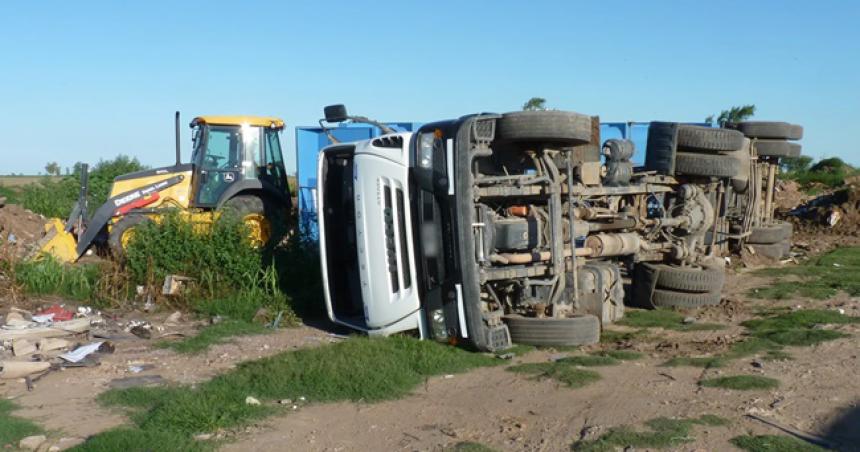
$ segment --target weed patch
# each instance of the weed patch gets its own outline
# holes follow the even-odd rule
[[[429,376],[463,372],[476,367],[502,364],[501,360],[481,354],[470,353],[457,348],[407,337],[353,338],[331,345],[282,353],[271,357],[244,363],[236,369],[195,387],[155,388],[137,388],[107,391],[99,400],[106,405],[129,407],[134,413],[132,419],[140,430],[151,435],[167,435],[165,440],[187,440],[191,435],[234,427],[279,411],[278,405],[265,403],[259,406],[245,404],[245,399],[250,395],[262,400],[306,397],[310,402],[357,401],[371,402],[402,397]],[[98,435],[84,444],[96,443],[107,440]],[[160,450],[173,448],[147,444],[150,449]]]
[[[14,284],[22,288],[26,293],[36,295],[45,295],[54,294],[80,301],[94,301],[96,297],[96,290],[101,271],[99,266],[92,264],[68,265],[61,263],[51,256],[43,256],[35,260],[18,261],[13,263],[12,279]]]
[[[723,426],[728,424],[728,420],[712,415],[705,415],[695,419],[680,419],[658,418],[649,421],[645,424],[651,431],[637,431],[627,426],[616,427],[611,429],[596,440],[575,442],[570,449],[575,451],[592,452],[608,452],[626,448],[653,448],[657,449],[675,447],[693,440],[691,433],[692,428],[697,425],[716,426]]]
[[[860,296],[860,247],[846,247],[838,249],[806,262],[801,265],[791,267],[769,268],[760,270],[755,273],[762,276],[781,277],[791,275],[800,278],[801,282],[776,280],[768,286],[754,289],[749,294],[754,297],[768,299],[784,299],[799,296],[817,299],[826,299],[835,295],[841,290],[852,296]]]
[[[736,376],[731,376],[719,377],[711,379],[706,379],[699,382],[700,386],[723,388],[737,390],[759,390],[775,388],[779,386],[779,381],[775,379],[767,377],[751,375],[740,375]]]
[[[241,321],[227,320],[204,328],[196,335],[177,341],[164,341],[159,343],[160,347],[172,349],[177,352],[189,354],[196,353],[203,351],[214,345],[226,342],[230,338],[237,336],[254,335],[263,334],[271,331],[259,324]]]
[[[593,352],[592,355],[609,357],[618,360],[623,361],[636,360],[642,358],[643,354],[638,352],[626,350],[610,350],[604,351]]]
[[[792,437],[772,435],[758,435],[756,436],[739,436],[731,439],[732,444],[741,449],[750,452],[823,452],[828,450],[808,443]]]
[[[684,316],[674,311],[657,309],[655,310],[632,310],[625,314],[625,317],[617,323],[623,325],[640,328],[660,327],[661,328],[679,331],[698,331],[715,330],[724,329],[723,325],[708,323],[692,323],[688,324],[684,323]]]
[[[16,448],[19,440],[25,437],[40,433],[42,430],[39,426],[27,420],[13,416],[11,412],[15,407],[11,401],[4,399],[0,399],[0,448]]]
[[[507,370],[512,372],[530,374],[537,378],[548,378],[553,379],[561,383],[570,388],[579,388],[587,385],[600,379],[600,374],[591,370],[581,369],[572,364],[557,361],[555,362],[533,363],[525,363],[509,367]]]

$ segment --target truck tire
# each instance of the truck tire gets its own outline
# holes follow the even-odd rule
[[[781,259],[789,255],[791,246],[789,240],[768,244],[748,244],[747,246],[753,250],[755,254],[771,259]]]
[[[502,317],[509,329],[512,342],[517,344],[553,346],[577,346],[598,343],[600,334],[600,323],[597,317],[592,315],[582,315],[566,318],[539,318],[525,317],[518,315],[510,315]]]
[[[646,148],[645,165],[646,170],[651,171],[655,171],[659,174],[668,175],[675,175],[675,158],[677,147],[677,142],[679,123],[654,121],[649,124]]]
[[[733,178],[742,174],[741,165],[740,161],[732,156],[688,153],[678,152],[675,159],[675,170],[676,174],[716,177],[721,178]]]
[[[659,274],[656,286],[660,289],[667,289],[675,291],[694,292],[698,293],[713,292],[718,292],[722,290],[725,279],[725,269],[714,266],[708,267],[681,267],[662,264],[646,264],[652,265],[659,269]]]
[[[658,307],[685,308],[697,308],[705,306],[710,306],[719,304],[721,300],[721,294],[719,290],[710,292],[698,293],[677,291],[662,289],[655,289],[652,298],[653,304]]]
[[[126,247],[134,229],[144,223],[151,223],[152,219],[143,215],[126,215],[118,221],[111,227],[108,239],[108,243],[111,253],[116,260],[120,260],[124,259]]]
[[[751,168],[751,140],[745,137],[743,146],[740,150],[727,153],[727,155],[731,156],[739,161],[740,169],[739,174],[731,179],[731,185],[734,191],[741,194],[746,193],[749,187],[749,179]]]
[[[752,244],[772,244],[788,240],[791,236],[793,232],[793,227],[791,223],[777,220],[771,225],[756,227],[752,227],[750,235],[746,238],[746,242]]]
[[[265,198],[253,195],[240,195],[227,200],[222,208],[224,212],[235,216],[246,224],[250,230],[250,240],[253,246],[260,247],[268,244],[279,235],[277,232],[279,227],[285,223],[279,206]]]
[[[759,156],[782,157],[799,157],[801,154],[801,145],[799,144],[781,140],[757,140],[755,143],[755,147],[756,151]]]
[[[499,140],[514,142],[528,141],[533,142],[545,142],[572,145],[589,144],[592,138],[592,117],[574,112],[555,111],[524,111],[507,113],[497,120],[495,137]]]
[[[682,151],[703,152],[727,152],[740,150],[743,146],[744,135],[736,130],[690,125],[680,125],[678,131],[678,149]]]
[[[734,127],[748,137],[753,138],[792,140],[800,140],[803,135],[803,130],[802,126],[786,123],[788,122],[760,121],[746,121],[735,124]]]

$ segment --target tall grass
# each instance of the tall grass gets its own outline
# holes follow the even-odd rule
[[[74,266],[61,263],[50,256],[43,256],[38,259],[14,262],[6,269],[10,274],[13,283],[23,289],[26,293],[34,295],[58,295],[80,301],[95,301],[98,283],[101,273],[99,266],[94,264],[83,264]]]

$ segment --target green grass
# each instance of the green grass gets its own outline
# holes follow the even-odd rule
[[[738,436],[731,439],[731,443],[740,449],[750,452],[823,452],[828,450],[808,443],[792,437],[772,435],[764,435],[748,436]]]
[[[582,387],[599,380],[601,378],[599,373],[590,370],[580,369],[569,363],[555,361],[557,362],[530,363],[526,363],[508,367],[507,370],[512,372],[530,374],[537,378],[547,378],[555,380],[573,389]]]
[[[702,380],[699,384],[705,387],[712,387],[739,390],[759,390],[775,388],[779,386],[779,381],[775,379],[767,377],[752,375],[739,375],[735,376],[728,376]]]
[[[11,274],[13,282],[23,288],[27,294],[36,295],[58,295],[78,301],[96,301],[98,280],[102,272],[98,265],[90,264],[69,265],[61,263],[51,256],[43,256],[38,259],[14,262]]]
[[[260,324],[242,321],[230,320],[226,320],[219,323],[205,327],[196,335],[176,341],[163,341],[158,343],[159,347],[168,348],[180,353],[191,354],[202,352],[214,345],[227,342],[229,338],[237,336],[253,335],[264,334],[271,331]]]
[[[556,363],[577,366],[588,367],[605,366],[618,365],[621,361],[610,356],[602,355],[582,355],[576,356],[565,357],[557,360]]]
[[[136,428],[156,439],[163,435],[165,441],[186,440],[195,434],[240,426],[282,410],[278,404],[266,402],[280,399],[306,397],[310,403],[345,401],[375,402],[405,396],[429,376],[464,372],[476,367],[498,365],[503,361],[490,356],[468,352],[454,347],[407,337],[369,338],[356,337],[330,345],[287,352],[263,359],[243,363],[236,369],[194,387],[136,388],[109,391],[100,396],[101,404],[124,407],[131,411]],[[82,446],[81,450],[102,450],[89,448],[91,444],[114,444],[101,435],[97,435]],[[265,402],[259,406],[246,404],[244,399],[250,395]],[[172,447],[149,444],[154,450],[171,450]]]
[[[860,296],[860,247],[845,247],[830,252],[797,266],[760,269],[755,275],[777,277],[770,285],[754,289],[750,292],[751,296],[764,299],[786,299],[796,296],[818,299],[826,299],[835,295],[841,290],[852,296]],[[790,276],[796,277],[794,281],[781,281],[779,277]]]
[[[612,358],[623,361],[636,360],[642,358],[643,354],[638,352],[626,350],[609,350],[607,351],[599,351],[590,353],[593,355],[600,356],[604,356]]]
[[[445,449],[446,452],[493,452],[496,450],[492,448],[483,444],[469,441],[463,441],[465,442],[460,442],[450,447]]]
[[[0,399],[0,449],[13,448],[17,448],[18,441],[25,437],[38,434],[43,431],[39,426],[28,420],[13,416],[11,412],[15,409],[15,405],[11,401],[4,399]]]
[[[647,328],[656,327],[679,331],[697,331],[716,330],[723,329],[724,325],[708,323],[694,323],[686,324],[683,322],[684,316],[677,312],[668,310],[655,309],[657,310],[631,310],[626,313],[624,318],[616,323],[623,325],[640,328]]]
[[[638,431],[626,426],[615,427],[595,440],[587,441],[578,441],[571,446],[572,451],[593,452],[611,452],[629,447],[638,449],[643,448],[661,449],[677,447],[694,439],[691,435],[692,427],[697,426],[724,426],[728,424],[728,420],[712,415],[704,415],[696,419],[680,419],[658,418],[650,420],[645,425],[651,430],[647,431]]]
[[[676,357],[663,364],[671,366],[721,367],[731,360],[754,356],[760,356],[768,360],[784,360],[792,357],[782,349],[787,346],[809,346],[849,336],[844,332],[820,328],[824,325],[839,325],[860,323],[860,317],[847,316],[831,310],[807,309],[809,310],[786,311],[782,310],[768,311],[778,313],[764,318],[745,321],[741,325],[747,328],[747,338],[733,344],[726,353],[711,357]]]

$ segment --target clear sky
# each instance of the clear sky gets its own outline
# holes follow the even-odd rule
[[[197,114],[253,114],[281,116],[289,126],[315,124],[325,104],[345,102],[351,112],[390,121],[430,121],[475,112],[516,110],[532,96],[546,97],[549,107],[597,115],[604,121],[698,120],[736,104],[755,103],[758,119],[785,120],[805,125],[804,153],[815,157],[838,156],[860,165],[860,147],[855,129],[860,115],[860,1],[675,1],[653,2],[504,1],[362,2],[355,1],[181,2],[54,1],[0,2],[0,174],[42,172],[47,161],[58,161],[62,167],[127,153],[150,165],[171,164],[173,157],[172,112],[179,109],[187,121]],[[292,128],[283,137],[290,155],[294,152]],[[187,160],[190,139],[184,127],[183,143]]]

